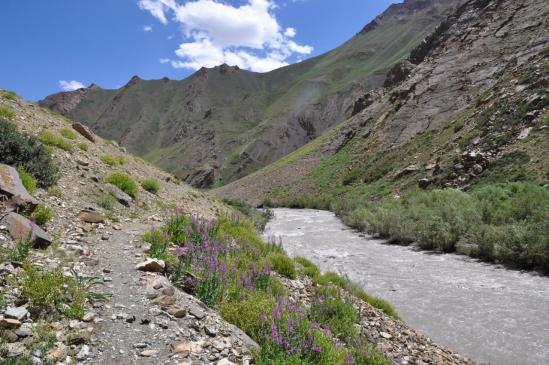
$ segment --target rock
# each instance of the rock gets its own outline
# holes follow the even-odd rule
[[[206,316],[205,312],[196,306],[192,306],[189,311],[190,314],[196,318],[200,320],[204,318]]]
[[[6,318],[2,315],[0,315],[0,329],[15,329],[20,327],[22,323],[19,320],[10,318]]]
[[[126,206],[131,206],[129,205],[133,202],[133,198],[117,187],[111,184],[106,184],[107,188],[110,194],[122,204]]]
[[[18,172],[12,167],[4,164],[0,164],[0,193],[4,194],[11,198],[18,198],[14,200],[19,202],[23,205],[30,205],[34,207],[38,205],[38,201],[33,197],[30,194],[27,190],[23,185]]]
[[[74,130],[75,130],[85,138],[89,140],[90,142],[95,143],[95,138],[93,133],[85,126],[79,123],[73,123],[72,126]]]
[[[82,318],[82,321],[85,322],[90,322],[94,320],[96,315],[95,313],[91,312],[86,312]]]
[[[173,305],[168,308],[168,313],[177,318],[182,318],[186,316],[186,310],[176,305]]]
[[[150,258],[145,261],[135,266],[135,269],[142,271],[153,272],[163,272],[165,269],[165,262],[162,260]]]
[[[24,344],[20,342],[14,342],[16,343],[12,343],[6,344],[4,348],[7,353],[7,357],[16,357],[22,355],[26,350],[26,348]]]
[[[79,218],[83,221],[89,223],[101,223],[105,221],[105,217],[101,213],[97,211],[93,208],[86,208],[79,213]]]
[[[16,213],[10,212],[5,219],[5,222],[12,237],[17,241],[29,238],[29,234],[33,243],[33,247],[38,248],[46,248],[53,242],[49,235],[45,232],[33,222],[22,216]]]
[[[182,341],[178,342],[173,342],[171,343],[171,347],[173,352],[179,354],[184,357],[186,357],[190,355],[191,351],[191,343],[186,341]]]
[[[64,342],[59,342],[55,343],[54,348],[49,351],[48,352],[45,357],[46,360],[54,361],[63,360],[67,355],[67,347],[62,343]]]
[[[20,321],[22,320],[27,316],[28,312],[26,308],[24,307],[7,307],[9,308],[5,311],[4,316],[6,318],[16,319]]]
[[[163,295],[173,296],[175,293],[175,289],[168,279],[164,276],[159,275],[154,278],[150,284],[150,286],[154,290],[160,290]]]
[[[472,173],[475,175],[477,175],[483,172],[483,168],[482,165],[478,164],[474,164],[472,167]]]
[[[213,326],[205,326],[204,329],[205,333],[209,336],[212,337],[216,337],[217,335],[217,328],[216,328]]]
[[[418,186],[422,189],[426,189],[430,184],[431,183],[429,179],[425,178],[423,178],[418,181]]]
[[[155,355],[156,355],[157,352],[158,351],[150,349],[152,350],[146,350],[142,351],[139,355],[142,357],[151,357]]]
[[[399,171],[394,175],[393,179],[397,179],[403,176],[410,174],[419,170],[420,170],[420,167],[419,166],[414,164],[415,165],[410,165],[403,169]]]
[[[517,139],[521,140],[527,138],[532,130],[532,127],[528,127],[521,130],[517,138]]]
[[[87,359],[89,356],[90,358],[91,353],[90,349],[88,345],[83,345],[82,347],[76,356],[76,359],[80,361]]]
[[[80,330],[69,335],[68,338],[68,344],[73,345],[79,345],[84,344],[90,341],[91,335],[89,331],[87,330]]]
[[[30,337],[34,336],[33,329],[30,323],[23,323],[19,329],[15,330],[15,334],[19,337],[22,338],[26,337]]]
[[[217,365],[236,365],[236,364],[228,359],[229,358],[225,358],[217,362]]]
[[[152,300],[151,303],[154,304],[158,305],[162,307],[168,307],[174,304],[176,300],[176,298],[172,296],[170,296],[162,295]]]
[[[386,339],[391,339],[393,336],[386,332],[380,332],[380,336]]]

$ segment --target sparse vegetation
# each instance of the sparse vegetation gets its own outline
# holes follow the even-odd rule
[[[78,146],[79,149],[83,151],[88,151],[89,147],[88,144],[84,143],[79,143]]]
[[[9,100],[13,101],[17,101],[19,98],[15,92],[11,91],[5,91],[2,96],[6,99]]]
[[[278,252],[274,252],[268,255],[268,259],[274,270],[280,274],[293,280],[296,276],[296,269],[294,263],[291,258],[289,258],[286,254]]]
[[[0,106],[0,118],[8,119],[9,120],[14,118],[16,114],[11,108],[3,106]]]
[[[102,162],[110,166],[112,166],[123,165],[125,162],[124,158],[121,156],[115,156],[107,154],[105,154],[100,157],[100,158]]]
[[[37,187],[37,180],[31,175],[27,173],[23,167],[17,167],[17,171],[23,185],[29,193],[33,194],[36,191]]]
[[[58,175],[58,170],[53,161],[51,155],[46,148],[34,137],[25,135],[17,131],[17,129],[15,125],[0,118],[0,162],[9,165],[22,169],[35,178],[39,187],[48,187],[52,185],[57,181]]]
[[[224,203],[229,205],[243,214],[250,220],[259,231],[263,231],[265,227],[269,220],[272,216],[272,211],[268,209],[260,210],[253,207],[246,202],[242,200],[238,199],[223,199]]]
[[[125,174],[120,172],[116,172],[109,175],[105,178],[105,182],[110,183],[116,186],[129,195],[133,197],[137,196],[138,189],[136,184],[134,180],[129,176]]]
[[[26,238],[21,240],[16,243],[15,246],[10,249],[7,255],[7,258],[12,261],[19,262],[23,262],[28,256],[33,245],[33,243],[29,236]]]
[[[63,196],[63,191],[60,187],[56,186],[53,186],[48,189],[48,194],[52,196],[58,197],[59,198]]]
[[[117,203],[116,199],[109,194],[106,194],[97,199],[97,204],[102,208],[108,210],[112,210],[116,204]]]
[[[35,209],[32,213],[30,217],[32,221],[33,221],[38,225],[42,227],[52,219],[54,214],[53,209],[44,205],[40,204]]]
[[[72,151],[72,144],[61,137],[52,132],[48,130],[44,130],[40,135],[40,139],[44,144],[62,149],[69,152]]]
[[[154,194],[157,194],[160,190],[160,185],[157,180],[153,179],[146,179],[141,182],[141,186],[142,186],[144,190],[148,191]]]
[[[72,129],[67,128],[63,128],[60,130],[60,134],[64,137],[68,139],[73,140],[77,139],[77,135],[75,131]]]

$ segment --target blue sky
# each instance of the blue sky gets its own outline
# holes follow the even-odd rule
[[[201,66],[209,67],[224,62],[261,72],[326,52],[349,39],[367,23],[396,0],[188,0],[3,0],[1,5],[0,40],[2,51],[0,58],[0,88],[11,89],[28,100],[37,100],[63,89],[71,89],[94,82],[105,88],[122,87],[134,74],[146,79],[157,79],[166,76],[173,79],[185,78]]]

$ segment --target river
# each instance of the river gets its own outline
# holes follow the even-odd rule
[[[435,341],[477,361],[499,365],[549,365],[549,278],[530,273],[506,269],[500,266],[479,262],[468,257],[454,254],[438,254],[395,245],[390,245],[346,227],[333,213],[325,211],[288,209],[274,209],[274,218],[267,224],[264,237],[278,237],[286,250],[291,256],[302,256],[311,260],[324,271],[334,271],[344,275],[364,288],[366,292],[380,297],[391,303],[397,310],[402,319],[412,327]]]

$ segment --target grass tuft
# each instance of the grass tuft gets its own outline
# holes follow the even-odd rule
[[[47,145],[56,147],[64,150],[70,152],[72,151],[72,144],[61,137],[48,130],[44,130],[40,135],[40,139],[43,143]]]
[[[110,166],[112,166],[123,165],[125,162],[124,158],[121,156],[115,156],[107,154],[105,154],[100,157],[100,159],[101,161],[106,164]]]
[[[63,128],[60,130],[60,134],[64,137],[68,139],[73,140],[77,139],[77,135],[75,131],[72,129],[67,128]]]
[[[111,174],[105,178],[105,182],[110,183],[116,186],[129,195],[133,197],[137,196],[138,189],[136,184],[134,180],[129,176],[125,174],[120,172],[115,173]]]
[[[153,179],[146,179],[141,182],[141,186],[142,186],[144,190],[148,191],[154,194],[157,194],[160,190],[160,185],[157,180]]]

